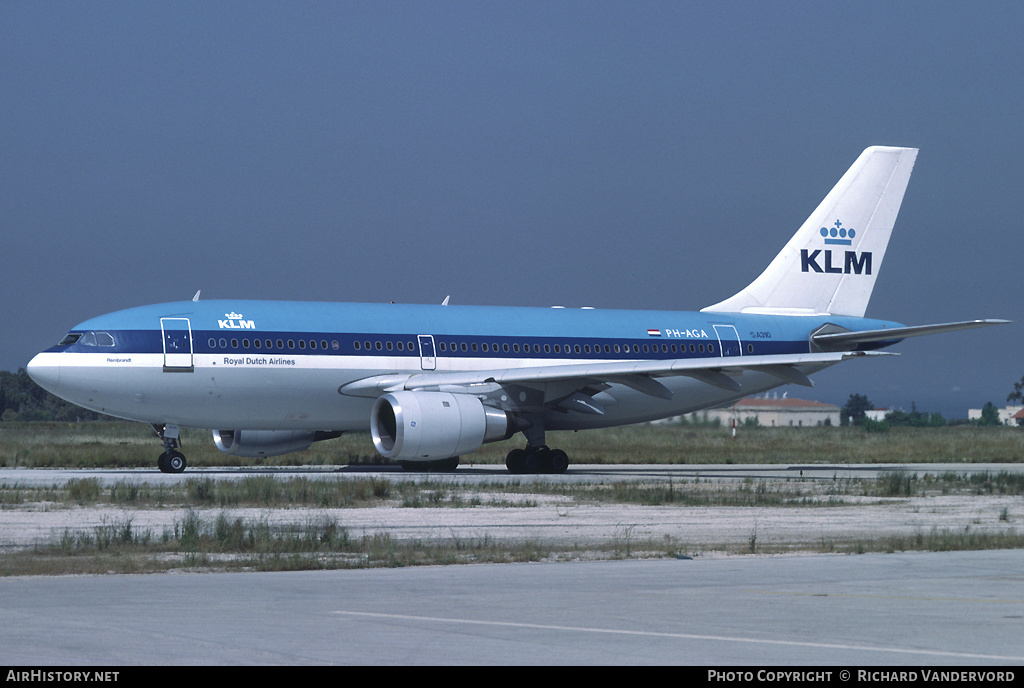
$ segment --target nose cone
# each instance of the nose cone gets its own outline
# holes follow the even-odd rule
[[[59,386],[60,376],[60,365],[58,354],[45,352],[36,355],[27,365],[26,371],[33,381],[51,393],[55,393]]]

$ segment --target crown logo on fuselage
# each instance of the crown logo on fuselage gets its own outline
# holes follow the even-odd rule
[[[842,227],[842,223],[837,219],[833,228],[821,227],[820,233],[823,238],[826,245],[851,245],[853,239],[856,235],[856,229]]]

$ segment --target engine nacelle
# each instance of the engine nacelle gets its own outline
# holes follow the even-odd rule
[[[440,392],[412,392],[407,391],[386,394],[376,400],[371,413],[371,433],[376,450],[386,458],[405,461],[423,461],[445,459],[476,451],[483,443],[508,439],[515,432],[514,421],[505,411],[484,406],[478,398],[471,395]]]
[[[213,430],[214,442],[220,451],[233,456],[252,457],[260,457],[275,456],[308,449],[317,438],[318,433],[309,431],[270,430]]]

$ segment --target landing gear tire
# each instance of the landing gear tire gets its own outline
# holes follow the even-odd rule
[[[506,465],[511,474],[561,474],[567,470],[569,463],[568,455],[562,450],[552,450],[545,447],[522,449],[514,449],[507,454]]]
[[[569,464],[569,460],[566,452],[557,449],[549,451],[549,472],[555,474],[560,474],[565,473]]]
[[[158,459],[158,467],[162,472],[169,473],[182,473],[185,469],[187,464],[185,456],[181,453],[177,451],[163,452]]]
[[[513,449],[506,455],[506,466],[511,474],[521,474],[526,473],[526,460],[527,452],[522,449]]]

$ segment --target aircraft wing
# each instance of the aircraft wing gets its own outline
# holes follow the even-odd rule
[[[379,375],[350,383],[340,389],[343,394],[358,396],[377,396],[384,393],[408,390],[440,390],[461,393],[488,394],[489,389],[516,387],[536,388],[544,392],[545,400],[541,405],[552,405],[586,388],[597,393],[611,384],[621,384],[654,397],[672,399],[672,392],[657,379],[672,376],[688,376],[708,384],[739,393],[742,387],[735,379],[744,369],[771,374],[784,382],[812,386],[813,382],[797,367],[803,365],[820,366],[829,365],[853,358],[894,354],[879,352],[837,352],[763,356],[738,356],[725,358],[653,360],[571,364],[456,372],[427,372],[411,374]]]

